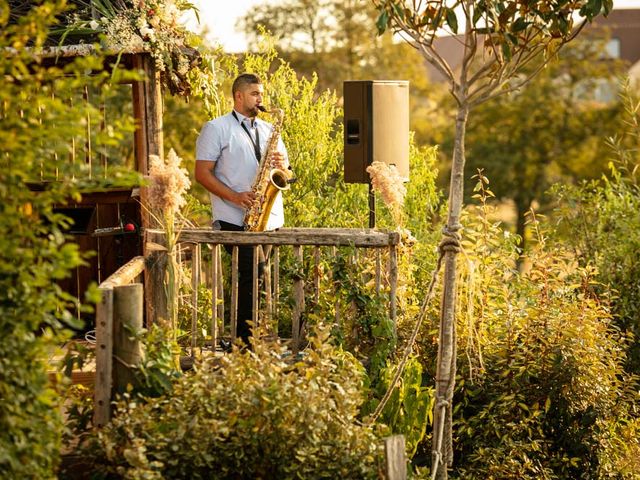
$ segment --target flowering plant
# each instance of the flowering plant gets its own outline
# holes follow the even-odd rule
[[[202,63],[199,52],[190,45],[190,33],[179,21],[183,12],[196,9],[188,0],[79,0],[81,10],[74,15],[63,39],[70,33],[81,34],[103,34],[103,46],[110,50],[129,52],[148,51],[155,61],[156,68],[160,71],[163,82],[174,93],[185,95],[190,93],[188,74]]]
[[[168,305],[169,319],[175,342],[177,313],[176,296],[178,282],[179,266],[177,259],[177,242],[181,226],[185,223],[181,221],[180,211],[186,204],[185,194],[190,186],[190,182],[187,170],[181,166],[181,159],[172,148],[164,161],[157,155],[149,155],[149,174],[146,178],[149,183],[147,199],[150,213],[154,218],[164,229],[168,259],[165,282]]]
[[[388,208],[396,225],[402,225],[402,209],[406,192],[406,188],[402,179],[395,165],[389,165],[383,162],[375,161],[365,170],[369,173],[373,190],[381,195],[384,202]]]

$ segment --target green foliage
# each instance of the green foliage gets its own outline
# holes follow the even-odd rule
[[[551,192],[560,202],[556,214],[558,221],[558,237],[572,246],[582,266],[592,269],[592,275],[597,283],[592,288],[597,292],[613,288],[612,308],[616,323],[621,330],[633,336],[634,340],[630,348],[627,369],[634,374],[640,374],[640,320],[638,314],[640,310],[640,286],[637,281],[640,276],[640,219],[637,214],[640,208],[640,184],[638,177],[640,134],[640,102],[627,91],[625,103],[627,131],[621,136],[610,140],[616,159],[610,165],[610,174],[597,181],[593,181],[576,187],[560,185]]]
[[[86,168],[78,164],[66,164],[73,138],[83,138],[87,126],[83,119],[99,117],[99,109],[89,103],[70,107],[65,92],[82,92],[85,86],[97,89],[106,76],[84,77],[84,71],[101,69],[103,59],[81,58],[64,66],[50,67],[38,63],[27,46],[37,49],[43,45],[52,19],[64,9],[64,2],[34,2],[32,8],[11,25],[7,24],[9,4],[2,0],[0,6],[0,67],[0,143],[3,149],[0,158],[0,328],[3,340],[0,346],[0,478],[52,478],[59,459],[62,428],[57,395],[48,383],[47,361],[56,345],[68,336],[68,326],[80,326],[71,312],[78,307],[76,299],[61,290],[56,282],[68,277],[71,270],[84,264],[76,245],[67,242],[64,233],[70,221],[55,211],[55,206],[78,199],[87,186],[105,185],[97,169],[93,180],[85,182]],[[98,150],[113,144],[118,140],[118,131],[96,137]],[[43,180],[56,180],[44,184],[42,191],[37,192],[30,187]],[[120,180],[115,174],[111,180],[116,183]]]
[[[176,346],[173,340],[173,333],[168,325],[153,324],[149,330],[143,330],[138,334],[143,345],[143,360],[134,370],[136,382],[131,391],[135,395],[146,397],[159,397],[165,395],[170,395],[173,389],[173,382],[180,377],[180,373],[176,368]]]
[[[484,177],[480,174],[478,192],[481,202],[479,215],[467,217],[464,271],[466,279],[461,283],[459,317],[461,354],[458,361],[460,370],[455,401],[454,426],[456,433],[456,477],[468,479],[528,479],[605,478],[602,468],[612,469],[617,457],[626,455],[617,432],[628,432],[635,421],[632,405],[638,401],[635,380],[623,373],[625,337],[613,325],[606,295],[596,296],[592,288],[591,270],[579,266],[571,253],[558,247],[550,251],[538,220],[532,220],[538,243],[528,258],[529,270],[522,275],[516,270],[517,240],[503,232],[499,225],[486,220],[491,208],[487,203],[490,197]],[[620,478],[634,478],[619,471]]]
[[[108,181],[102,168],[75,161],[73,144],[84,138],[91,121],[101,117],[101,111],[90,102],[82,101],[83,92],[91,99],[97,91],[102,99],[109,98],[113,92],[105,83],[110,76],[101,72],[104,59],[89,56],[56,66],[41,65],[26,47],[40,48],[45,40],[53,18],[64,10],[64,2],[35,2],[32,8],[9,26],[2,17],[0,47],[5,53],[0,59],[0,74],[3,78],[0,94],[0,142],[3,146],[0,179],[0,226],[2,242],[0,257],[0,327],[4,339],[1,347],[0,390],[3,400],[0,415],[0,475],[4,478],[51,478],[59,459],[62,430],[57,393],[48,385],[47,364],[55,346],[67,338],[70,327],[80,327],[71,311],[78,309],[83,313],[87,308],[61,289],[56,282],[66,279],[72,270],[84,264],[76,244],[68,243],[64,232],[70,225],[68,219],[56,212],[56,206],[79,200],[83,191],[131,183],[132,178],[112,168]],[[120,116],[107,129],[90,132],[95,154],[110,156],[130,122]],[[90,412],[85,401],[70,406],[71,418],[68,428],[71,434],[86,427]],[[68,357],[67,369],[73,367],[82,356]],[[113,75],[115,84],[123,76],[117,70]],[[98,73],[89,78],[83,74],[90,69]],[[1,1],[0,11],[7,11],[8,3]],[[39,183],[45,187],[39,191],[31,187]],[[6,54],[8,48],[13,48],[11,56]]]
[[[524,222],[526,213],[535,200],[542,210],[548,208],[549,200],[544,194],[553,183],[572,183],[578,179],[597,178],[605,170],[607,151],[604,138],[620,130],[621,123],[619,119],[620,102],[599,100],[589,92],[611,90],[612,95],[617,85],[616,76],[621,73],[621,64],[612,59],[594,62],[593,58],[604,58],[607,39],[599,35],[585,35],[569,45],[532,80],[519,91],[499,97],[478,107],[470,118],[467,136],[467,169],[483,168],[492,181],[492,189],[500,199],[513,201],[516,208],[516,233],[524,239]],[[453,132],[444,141],[446,145],[453,145]],[[471,192],[470,184],[467,190],[467,198]],[[537,66],[531,66],[527,71],[534,70]]]
[[[433,136],[434,122],[441,122],[444,116],[433,107],[431,99],[445,91],[440,84],[430,82],[420,55],[412,46],[394,41],[392,33],[377,37],[373,32],[376,10],[369,0],[289,0],[275,3],[265,1],[259,4],[240,21],[253,46],[262,39],[265,31],[274,37],[279,56],[291,65],[299,76],[317,80],[317,92],[328,90],[341,94],[343,81],[357,79],[404,79],[410,81],[411,95],[410,114],[412,130],[416,131],[416,137],[421,144]]]
[[[613,0],[595,1],[582,0],[571,4],[550,4],[542,0],[528,2],[525,8],[520,8],[519,3],[511,0],[486,1],[468,5],[464,8],[457,8],[461,2],[453,1],[436,1],[424,6],[420,4],[412,9],[405,8],[403,0],[375,0],[375,4],[380,11],[377,23],[379,34],[384,32],[395,24],[408,25],[426,38],[441,29],[457,35],[459,26],[470,16],[471,24],[465,27],[486,36],[486,47],[498,50],[505,58],[510,59],[518,52],[522,54],[527,54],[534,45],[527,33],[534,35],[539,39],[543,37],[569,39],[578,21],[591,20],[601,13],[608,14],[613,7]],[[577,14],[575,19],[572,14]]]
[[[277,345],[255,342],[253,352],[234,352],[220,361],[209,361],[199,366],[193,375],[183,377],[176,382],[172,396],[152,399],[144,403],[125,398],[118,406],[117,413],[110,425],[98,433],[95,446],[96,461],[102,464],[102,470],[126,478],[281,478],[376,478],[381,454],[379,439],[371,429],[358,425],[356,417],[362,398],[363,372],[353,357],[329,345],[327,329],[321,329],[311,338],[312,346],[303,358],[292,363],[283,360],[284,349]]]
[[[396,340],[393,329],[394,327],[388,313],[388,297],[382,292],[376,292],[374,281],[374,272],[369,269],[375,264],[372,258],[355,258],[355,254],[335,257],[333,264],[332,275],[334,289],[332,297],[334,301],[334,307],[339,311],[339,315],[342,320],[340,328],[345,347],[366,364],[370,382],[375,386],[378,382],[382,371],[387,365],[387,361],[395,349]]]
[[[432,380],[427,376],[423,375],[423,368],[419,360],[414,357],[407,362],[398,386],[394,391],[382,412],[379,422],[389,426],[394,434],[401,434],[405,435],[407,457],[411,458],[415,455],[419,445],[425,438],[427,426],[433,422],[432,413],[434,405],[434,395],[433,388],[425,385],[427,380]],[[395,373],[395,368],[388,367],[382,373],[383,379],[378,386],[377,396],[368,407],[373,411],[389,386]]]
[[[329,92],[317,93],[317,79],[299,79],[294,71],[288,64],[278,60],[271,40],[267,37],[263,41],[260,54],[248,54],[243,63],[242,70],[258,73],[265,83],[265,91],[270,104],[276,105],[285,111],[282,137],[288,152],[293,171],[298,180],[285,195],[285,212],[288,226],[322,227],[339,226],[350,227],[366,225],[366,190],[359,185],[346,185],[343,180],[342,145],[342,131],[339,117],[338,98]]]

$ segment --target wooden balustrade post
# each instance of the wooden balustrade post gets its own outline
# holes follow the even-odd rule
[[[133,368],[139,365],[142,359],[142,348],[141,343],[137,335],[143,328],[143,286],[139,283],[133,283],[114,287],[113,294],[113,357],[115,361],[113,370],[114,378],[113,383],[115,392],[121,393],[126,391],[129,384],[134,385],[135,379]]]
[[[215,353],[218,341],[218,328],[217,324],[218,312],[217,304],[218,296],[218,277],[221,273],[217,270],[219,265],[218,260],[220,244],[214,244],[212,248],[211,270],[212,272],[212,301],[211,328],[212,350]]]
[[[341,322],[340,315],[340,303],[339,289],[337,283],[333,277],[334,291],[335,299],[334,303],[335,315],[335,321],[336,325],[340,326]],[[337,256],[337,247],[333,246],[331,250],[332,252],[332,256],[334,260]]]
[[[263,274],[265,299],[265,324],[270,332],[272,331],[272,325],[273,313],[272,308],[271,263],[270,253],[271,249],[269,245],[265,249],[261,249],[261,262],[264,262],[264,270]]]
[[[273,246],[273,266],[274,270],[273,279],[273,316],[275,320],[273,323],[273,334],[278,337],[278,312],[279,290],[279,283],[280,279],[279,270],[280,261],[279,246]]]
[[[389,245],[389,273],[390,291],[389,295],[390,305],[390,317],[393,324],[393,332],[394,336],[397,336],[397,327],[396,323],[397,309],[397,294],[398,272],[397,245]]]
[[[198,331],[198,311],[199,291],[201,267],[201,248],[200,244],[194,244],[192,248],[192,310],[191,355],[193,358],[195,355],[195,350],[197,345]]]
[[[230,309],[231,335],[232,343],[237,338],[237,326],[238,304],[238,260],[239,250],[238,246],[232,246],[231,273],[231,304]]]
[[[294,306],[292,318],[292,350],[295,355],[300,348],[301,334],[301,317],[305,307],[304,302],[304,274],[302,270],[303,268],[303,250],[301,245],[294,245],[294,258],[300,271],[296,272],[296,275],[293,284],[294,302]]]
[[[113,335],[113,287],[99,288],[101,296],[100,301],[97,305],[96,310],[96,345],[95,349],[96,361],[96,373],[94,389],[94,413],[93,422],[96,427],[103,427],[109,422],[111,411],[112,369]]]
[[[258,324],[259,296],[259,277],[258,273],[260,268],[258,267],[260,254],[262,250],[262,247],[258,245],[259,246],[253,246],[253,253],[252,257],[253,261],[252,270],[252,316],[253,328],[257,328]]]
[[[319,303],[320,295],[320,247],[316,246],[314,248],[314,301],[316,305]]]

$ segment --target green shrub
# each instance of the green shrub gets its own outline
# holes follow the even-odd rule
[[[555,212],[558,219],[558,236],[561,241],[566,242],[574,249],[581,265],[592,270],[593,278],[599,283],[592,286],[595,291],[612,289],[614,293],[611,304],[617,326],[623,331],[634,336],[628,352],[627,371],[640,375],[640,273],[640,180],[639,176],[640,154],[640,101],[628,92],[625,101],[628,131],[616,139],[609,140],[616,158],[610,165],[611,172],[599,181],[594,181],[578,186],[559,186],[551,191],[560,204]]]
[[[362,400],[363,370],[353,357],[327,343],[328,331],[319,330],[306,354],[294,363],[283,360],[284,348],[275,345],[256,342],[253,351],[235,351],[223,359],[203,363],[192,376],[184,376],[175,383],[172,395],[142,402],[126,399],[119,403],[115,417],[109,426],[99,432],[95,444],[98,464],[102,473],[112,473],[124,478],[248,478],[311,478],[377,478],[381,442],[373,430],[359,425],[356,419]]]
[[[621,432],[630,432],[626,425],[634,425],[633,407],[638,401],[637,384],[624,371],[626,337],[613,324],[606,293],[593,293],[591,271],[580,266],[571,252],[558,246],[550,248],[537,220],[532,223],[538,245],[528,254],[526,270],[522,273],[516,269],[517,240],[504,233],[498,224],[486,220],[490,209],[486,203],[490,195],[482,176],[477,190],[481,203],[479,215],[469,215],[465,223],[466,251],[460,295],[459,376],[456,390],[454,421],[457,479],[585,479],[610,478],[602,473],[605,465],[611,473],[618,458],[629,458],[622,448]],[[635,478],[618,470],[615,478]]]
[[[29,2],[31,8],[9,25],[9,3],[5,0],[0,0],[0,112],[0,297],[0,477],[15,479],[52,479],[59,460],[62,431],[59,397],[48,382],[48,361],[74,328],[81,327],[74,313],[86,311],[82,301],[64,292],[57,283],[68,278],[71,272],[85,263],[76,244],[67,243],[66,231],[71,221],[56,211],[57,206],[79,201],[81,193],[91,187],[100,188],[108,184],[98,166],[94,167],[92,180],[84,162],[66,162],[72,155],[72,143],[85,138],[88,118],[100,119],[100,111],[96,106],[81,100],[85,87],[92,92],[98,89],[109,99],[109,87],[104,85],[110,74],[101,73],[105,60],[87,56],[53,66],[43,64],[32,52],[43,46],[52,22],[66,7],[63,0]],[[120,129],[127,121],[113,123],[110,129],[92,131],[91,143],[96,154],[105,152],[122,138]],[[121,179],[115,169],[110,171],[110,185],[119,183]],[[88,71],[96,71],[91,78],[84,73]],[[114,84],[122,77],[116,72]]]

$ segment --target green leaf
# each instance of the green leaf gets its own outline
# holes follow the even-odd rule
[[[457,17],[454,10],[450,8],[446,8],[446,22],[452,31],[452,32],[457,34],[458,32],[458,24]]]
[[[388,26],[389,16],[388,12],[385,9],[380,15],[377,20],[376,25],[378,30],[378,34],[381,35],[385,32]]]

